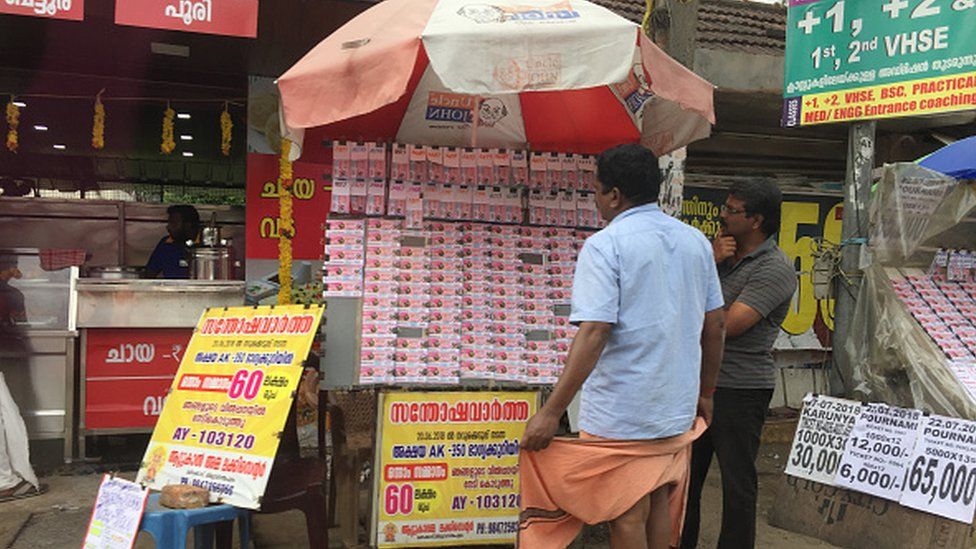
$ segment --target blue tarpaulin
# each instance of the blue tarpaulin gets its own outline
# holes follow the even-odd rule
[[[948,175],[957,179],[976,179],[976,135],[953,143],[942,148],[919,161],[919,165],[938,172]]]

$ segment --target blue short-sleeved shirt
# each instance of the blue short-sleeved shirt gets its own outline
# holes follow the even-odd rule
[[[168,236],[161,239],[152,253],[146,267],[147,271],[154,272],[159,272],[163,278],[170,279],[185,279],[189,278],[189,264],[187,248],[175,242]]]
[[[595,321],[613,324],[609,340],[596,365],[583,387],[580,414],[580,428],[591,434],[608,438],[634,440],[665,438],[690,430],[695,418],[700,385],[701,350],[700,341],[705,312],[723,307],[724,301],[710,243],[700,231],[665,214],[653,203],[623,211],[605,228],[587,239],[579,255],[573,284],[571,322]]]

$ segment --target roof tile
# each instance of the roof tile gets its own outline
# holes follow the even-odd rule
[[[758,54],[782,55],[785,49],[786,7],[745,0],[701,0],[698,24],[698,46],[707,49],[716,49]],[[645,3],[641,0],[591,0],[597,4],[605,7],[627,19],[639,23],[644,19]]]

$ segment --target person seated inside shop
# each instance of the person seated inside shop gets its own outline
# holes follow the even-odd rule
[[[200,216],[197,210],[191,205],[173,205],[168,208],[167,236],[162,238],[153,251],[146,266],[146,275],[150,278],[183,279],[189,278],[189,266],[190,256],[187,242],[196,242],[201,226]]]

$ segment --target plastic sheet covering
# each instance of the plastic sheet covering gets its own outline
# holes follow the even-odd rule
[[[911,315],[892,288],[890,278],[902,276],[898,269],[884,268],[876,263],[866,269],[852,325],[854,329],[846,345],[852,363],[855,398],[930,411],[939,414],[976,420],[976,404],[949,368],[947,358],[936,344]]]
[[[846,344],[852,367],[852,384],[856,398],[921,409],[936,413],[976,420],[976,403],[950,370],[947,358],[919,323],[913,318],[892,287],[891,280],[905,275],[908,269],[916,268],[915,273],[923,273],[928,269],[937,248],[973,247],[976,242],[976,220],[967,217],[976,207],[976,185],[971,181],[957,181],[913,164],[886,165],[870,209],[870,248],[874,261],[865,270],[852,325],[852,333]]]
[[[961,182],[914,164],[894,164],[885,166],[881,181],[876,188],[870,209],[870,246],[875,260],[887,265],[899,266],[928,264],[933,250],[921,249],[923,245],[939,247],[972,247],[976,237],[976,225],[958,227],[959,223],[976,205],[976,195],[972,182]]]

